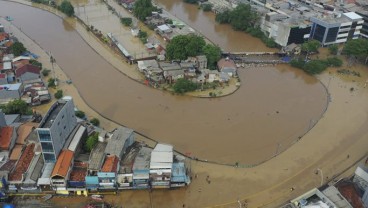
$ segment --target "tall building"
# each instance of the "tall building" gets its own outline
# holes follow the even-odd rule
[[[360,34],[360,30],[363,24],[363,18],[359,15],[353,12],[348,12],[350,13],[345,13],[340,16],[333,18],[332,17],[320,18],[312,17],[311,20],[313,24],[310,36],[310,38],[320,41],[322,45],[326,46],[327,45],[338,43],[343,43],[350,39],[357,39]]]
[[[72,99],[60,99],[52,105],[48,112],[44,117],[39,126],[36,130],[37,132],[38,138],[41,144],[43,156],[46,163],[51,162],[55,162],[69,135],[76,126],[77,124],[77,120],[75,116],[74,108],[74,104]]]

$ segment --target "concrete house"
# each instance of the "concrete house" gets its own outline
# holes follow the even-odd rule
[[[116,177],[117,171],[119,167],[119,158],[115,155],[111,156],[107,156],[103,165],[100,172],[97,174],[99,182],[99,189],[116,189]]]
[[[27,191],[36,191],[39,189],[37,185],[38,178],[41,176],[41,172],[43,168],[44,164],[43,158],[41,154],[39,153],[37,154],[35,154],[31,163],[26,173],[25,172],[26,176],[25,179],[21,187],[22,190]]]
[[[38,80],[41,78],[40,73],[41,69],[39,67],[29,64],[25,65],[20,67],[21,68],[16,69],[15,74],[17,81],[18,82],[22,82],[34,80]]]
[[[94,148],[91,152],[90,154],[88,168],[88,175],[91,176],[97,176],[97,173],[100,171],[104,161],[105,155],[106,143],[99,142]],[[87,179],[86,178],[86,183],[88,183]]]
[[[8,84],[0,85],[0,102],[6,102],[10,101],[14,99],[18,99],[22,96],[23,92],[23,86],[21,83],[18,83],[14,84]]]
[[[112,137],[111,138],[108,142],[105,150],[105,154],[108,155],[114,155],[118,157],[118,158],[122,158],[123,153],[124,154],[128,147],[132,145],[134,141],[135,137],[134,132],[133,130],[125,127],[118,127],[113,133]]]
[[[52,187],[57,193],[62,194],[68,194],[67,187],[67,182],[69,178],[70,173],[72,169],[74,160],[74,152],[73,152],[69,150],[62,150],[58,158],[53,170],[51,174],[51,185]]]
[[[218,68],[219,71],[222,72],[227,73],[230,77],[234,77],[237,76],[237,72],[236,65],[234,61],[228,58],[224,58],[220,60],[219,60],[217,64]]]
[[[142,147],[139,151],[134,161],[133,166],[133,187],[136,189],[145,189],[149,188],[149,183],[150,177],[149,179],[150,169],[150,161],[152,149],[147,147]]]
[[[173,146],[165,144],[157,144],[151,153],[150,168],[150,179],[152,188],[170,188],[170,183],[172,171],[173,161]]]

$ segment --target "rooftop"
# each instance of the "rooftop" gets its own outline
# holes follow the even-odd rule
[[[108,144],[99,142],[91,152],[89,160],[89,164],[88,169],[90,170],[94,170],[99,171],[102,165],[105,154],[106,145]]]
[[[150,167],[150,161],[152,149],[147,147],[142,147],[139,151],[136,157],[135,158],[133,166],[133,171],[136,170],[140,170],[149,169]]]
[[[101,170],[101,172],[117,172],[118,162],[119,164],[119,159],[118,157],[114,155],[115,156],[106,156],[106,157],[105,161]]]
[[[346,198],[354,208],[364,208],[361,198],[358,191],[358,187],[352,182],[348,181],[340,181],[340,182],[336,184],[337,189],[339,190],[342,195]]]
[[[219,60],[217,64],[219,69],[226,68],[224,67],[231,68],[236,68],[236,66],[235,62],[229,59],[224,58],[220,60]]]
[[[172,145],[162,144],[157,144],[153,151],[151,153],[150,169],[156,169],[165,168],[170,169],[172,168],[173,158],[173,149]]]
[[[7,126],[0,128],[0,149],[3,150],[9,150],[13,133],[13,127]]]
[[[18,160],[8,160],[7,162],[0,167],[0,171],[8,171],[10,172],[14,167],[17,161]]]
[[[9,181],[20,181],[23,179],[23,175],[27,170],[34,156],[34,149],[35,145],[33,142],[26,147],[17,164],[14,170],[14,171],[11,172],[9,176]]]
[[[119,157],[121,156],[121,153],[125,144],[126,140],[133,134],[133,130],[125,127],[118,127],[114,132],[110,140],[108,142],[105,151],[106,154],[115,155]]]
[[[28,183],[30,182],[33,183],[37,182],[38,179],[40,175],[43,168],[44,162],[43,158],[41,154],[37,154],[39,155],[35,155],[27,171],[27,175],[25,181],[23,182]]]
[[[17,131],[18,136],[16,142],[16,144],[25,144],[25,141],[26,139],[33,130],[38,127],[38,123],[30,122],[26,122],[28,123],[25,123],[20,126],[19,127]]]
[[[88,163],[79,162],[75,162],[74,165],[74,166],[70,174],[69,181],[85,181],[85,178],[87,174],[87,169]]]
[[[10,156],[10,160],[18,160],[21,155],[22,149],[23,149],[23,145],[16,144],[13,148],[11,153]]]
[[[65,105],[67,101],[65,100],[59,100],[55,102],[51,107],[41,122],[39,126],[39,128],[49,128],[51,127],[53,122],[56,118],[59,113]]]
[[[44,166],[41,177],[39,177],[37,184],[40,185],[49,185],[50,183],[50,178],[51,172],[52,172],[55,165],[55,163],[45,163]]]
[[[24,74],[27,73],[27,72],[36,74],[40,74],[41,69],[39,67],[29,64],[25,65],[20,67],[21,68],[16,69],[15,74],[16,77],[19,77]]]
[[[59,156],[52,172],[51,177],[57,176],[66,177],[70,167],[73,160],[74,152],[73,152],[69,150],[62,150]]]

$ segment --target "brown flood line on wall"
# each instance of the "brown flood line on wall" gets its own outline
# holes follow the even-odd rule
[[[326,108],[327,101],[325,89],[316,79],[285,65],[281,65],[276,68],[239,69],[239,75],[242,82],[240,89],[230,96],[212,99],[202,99],[183,96],[175,96],[168,93],[147,87],[132,80],[120,73],[86,44],[73,27],[56,16],[42,10],[9,2],[0,1],[0,15],[5,16],[10,16],[14,18],[14,23],[46,50],[52,52],[57,62],[69,76],[89,105],[105,116],[162,142],[173,144],[177,150],[204,159],[232,164],[239,162],[243,164],[251,164],[260,162],[289,147],[299,136],[304,134],[320,117]]]
[[[215,14],[212,12],[204,12],[200,9],[198,9],[198,5],[196,5],[185,3],[181,0],[154,0],[157,4],[196,30],[213,42],[215,43],[225,51],[242,52],[254,52],[252,51],[262,52],[277,51],[277,49],[273,49],[266,47],[264,43],[261,40],[241,31],[234,31],[229,24],[220,24],[215,21]]]

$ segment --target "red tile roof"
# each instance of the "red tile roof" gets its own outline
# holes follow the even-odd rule
[[[0,171],[11,171],[14,167],[17,161],[18,160],[11,160],[7,161],[4,165],[1,166]]]
[[[106,156],[106,157],[105,161],[101,170],[101,172],[115,172],[117,171],[117,167],[118,165],[119,159],[118,157],[114,155],[115,156]]]
[[[75,162],[74,165],[72,172],[70,174],[69,181],[85,181],[85,176],[87,175],[87,171],[88,163],[80,162]]]
[[[29,60],[28,59],[24,59],[22,60],[18,60],[20,61],[13,62],[13,67],[14,65],[15,69],[17,69],[25,65],[29,64]]]
[[[9,41],[7,42],[3,45],[7,48],[8,48],[13,45],[13,41]]]
[[[338,184],[337,187],[340,192],[349,203],[355,208],[364,208],[363,202],[362,201],[360,197],[354,184],[354,183],[346,181],[347,182],[343,181]]]
[[[25,65],[17,69],[15,73],[16,77],[19,77],[25,73],[28,72],[36,74],[40,74],[40,68],[36,66],[30,64],[26,64],[28,65]]]
[[[7,126],[0,128],[0,149],[3,150],[9,150],[13,133],[13,127]]]
[[[24,174],[27,170],[34,156],[34,150],[35,144],[33,143],[31,144],[29,144],[26,148],[18,161],[18,162],[14,170],[14,171],[11,172],[9,176],[9,181],[20,181],[22,180],[23,172]]]
[[[233,60],[222,58],[224,59],[219,60],[217,64],[219,69],[221,70],[221,69],[225,67],[232,68],[236,68],[236,66]]]
[[[9,38],[9,34],[8,34],[4,32],[3,32],[1,33],[0,34],[0,41],[1,41],[5,40]]]
[[[58,176],[66,177],[72,162],[74,154],[74,152],[69,150],[62,150],[59,156],[52,172],[51,177]]]

